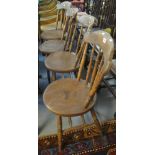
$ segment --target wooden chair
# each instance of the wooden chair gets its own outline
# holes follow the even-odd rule
[[[67,10],[66,13],[65,24],[63,28],[63,31],[61,41],[60,39],[58,40],[48,40],[42,43],[39,47],[39,49],[43,54],[48,55],[54,52],[64,51],[65,46],[66,48],[65,44],[67,43],[69,37],[69,40],[71,36],[68,34],[73,33],[69,30],[71,30],[70,27],[71,29],[73,19],[74,19],[76,12],[75,12],[72,10],[76,10],[77,12],[77,10],[75,7],[74,9],[72,8],[70,9],[74,12],[71,13],[73,14],[67,14]],[[68,37],[67,37],[64,39],[65,34],[66,30],[66,27],[67,27]],[[68,26],[66,26],[67,24]]]
[[[80,62],[80,56],[78,56],[81,51],[83,47],[79,48],[80,46],[80,41],[82,34],[83,29],[88,29],[90,30],[95,22],[95,17],[88,15],[84,15],[80,17],[78,22],[73,23],[70,29],[71,29],[69,35],[67,36],[71,39],[67,39],[66,45],[68,50],[69,47],[69,52],[65,51],[55,52],[51,54],[48,56],[47,57],[45,61],[45,65],[48,70],[52,72],[52,79],[53,81],[56,80],[56,73],[62,73],[62,74],[64,78],[64,73],[70,73],[71,75],[72,71],[74,74],[79,69],[79,65],[76,65],[76,63],[79,64]],[[72,51],[72,49],[75,37],[75,36],[77,25],[80,29],[80,34],[79,34],[75,52]],[[69,36],[73,35],[72,36],[72,37]]]
[[[62,117],[69,117],[70,123],[71,124],[72,124],[71,117],[77,116],[81,116],[86,113],[90,111],[92,115],[94,122],[99,129],[99,130],[102,135],[101,128],[101,127],[94,110],[94,106],[96,99],[96,92],[100,83],[105,75],[108,73],[111,67],[113,54],[114,45],[112,37],[107,33],[103,31],[96,31],[94,32],[87,32],[84,37],[83,47],[84,51],[83,53],[81,49],[81,51],[78,56],[82,58],[79,69],[77,79],[65,78],[66,79],[57,80],[47,86],[46,90],[44,91],[43,98],[44,103],[47,108],[52,112],[56,114],[57,118],[58,140],[58,146],[59,154],[62,154],[62,143],[63,139],[62,126]],[[82,71],[84,67],[86,56],[88,44],[93,44],[94,49],[93,47],[91,54],[87,72],[86,76],[82,78]],[[95,60],[95,64],[93,65],[94,54],[94,50],[96,45],[98,45],[99,46],[101,50],[98,54]]]

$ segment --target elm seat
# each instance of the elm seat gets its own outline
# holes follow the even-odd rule
[[[41,38],[45,40],[54,40],[61,39],[63,31],[64,30],[46,30],[48,31],[43,31],[41,34]]]
[[[65,41],[63,40],[50,40],[46,41],[39,46],[39,50],[44,54],[49,54],[55,52],[63,51],[64,49],[64,45]]]
[[[65,79],[57,80],[50,84],[46,89],[43,96],[43,99],[46,107],[50,110],[56,114],[63,116],[77,116],[87,112],[88,111],[94,106],[96,98],[96,94],[94,97],[87,108],[85,108],[85,101],[87,100],[89,92],[89,88],[86,84],[84,80],[78,81],[77,79],[73,79],[67,78]]]
[[[51,54],[46,58],[45,63],[46,68],[47,68],[51,71],[63,73],[74,72],[72,71],[78,70],[79,66],[78,64],[75,68],[76,60],[77,62],[77,57],[74,53],[66,52],[56,52]]]

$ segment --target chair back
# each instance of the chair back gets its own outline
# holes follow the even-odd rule
[[[80,57],[81,57],[81,61],[79,70],[77,78],[77,80],[79,80],[81,79],[82,71],[83,70],[86,59],[86,57],[88,45],[89,44],[93,47],[90,56],[88,66],[86,77],[85,76],[86,83],[89,87],[89,96],[86,102],[85,107],[87,108],[91,100],[95,94],[103,78],[110,70],[112,64],[112,60],[114,52],[114,43],[113,39],[110,35],[110,34],[104,31],[100,30],[92,32],[87,32],[84,36],[83,46],[82,48],[84,51]],[[96,49],[99,49],[98,52],[95,53]]]
[[[66,19],[65,14],[66,16],[65,12],[67,12],[68,8],[69,10],[71,6],[71,2],[67,1],[63,1],[65,2],[59,3],[56,5],[57,9],[57,13],[56,26],[56,30],[58,27],[58,23],[60,19],[60,29],[62,29],[64,24],[65,27],[65,17]]]
[[[91,30],[93,26],[93,25],[97,25],[97,21],[98,22],[96,18],[93,16],[86,14],[87,15],[83,15],[79,17],[77,18],[79,19],[77,19],[79,23],[79,26],[81,26],[88,29],[87,30],[87,31],[91,31]]]
[[[77,18],[78,25],[80,28],[80,32],[77,43],[76,52],[77,53],[78,53],[81,43],[80,43],[82,35],[84,35],[85,32],[90,31],[92,30],[93,24],[94,26],[97,22],[97,19],[93,16],[86,14],[84,14],[80,16]]]
[[[75,36],[77,25],[75,19],[76,19],[76,15],[78,11],[78,9],[76,8],[69,8],[65,13],[65,25],[63,29],[63,33],[62,37],[63,39],[66,32],[65,43],[64,50],[69,50],[69,52],[72,48],[73,42]]]
[[[69,43],[68,41],[69,47],[69,52],[72,52],[72,50],[75,38],[75,35],[77,36],[76,39],[77,38],[75,50],[75,53],[78,54],[81,43],[81,36],[82,38],[84,28],[87,30],[85,31],[91,30],[97,19],[95,17],[88,15],[84,15],[79,17],[81,18],[78,18],[80,20],[77,20],[77,13],[78,15],[77,11],[78,10],[74,11],[73,10],[74,14],[73,24],[69,24],[71,25],[70,30],[69,36],[70,38]],[[76,33],[76,31],[78,27],[80,29],[80,33]]]

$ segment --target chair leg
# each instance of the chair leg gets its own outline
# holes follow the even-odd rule
[[[56,79],[56,72],[52,71],[52,81],[55,81]]]
[[[49,70],[47,70],[47,74],[48,82],[50,83],[51,82],[50,78],[50,74]]]
[[[61,116],[57,116],[57,123],[58,137],[58,149],[59,155],[62,154],[62,117]]]
[[[90,109],[92,110],[90,111],[92,115],[94,122],[96,126],[99,130],[102,136],[102,129],[98,119],[97,118],[96,114],[94,109]]]
[[[84,126],[86,123],[84,117],[84,115],[81,115],[81,118]]]

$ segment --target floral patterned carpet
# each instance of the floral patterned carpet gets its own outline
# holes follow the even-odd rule
[[[84,126],[80,126],[63,131],[63,155],[107,155],[108,150],[116,147],[116,124],[115,120],[110,120],[112,121],[103,122],[102,125],[102,130],[103,136],[100,136],[98,129],[96,128],[94,124],[86,125]],[[57,146],[58,148],[57,139],[57,135],[51,135],[47,136],[39,137],[38,144],[38,154],[41,155],[58,155],[58,153]]]

